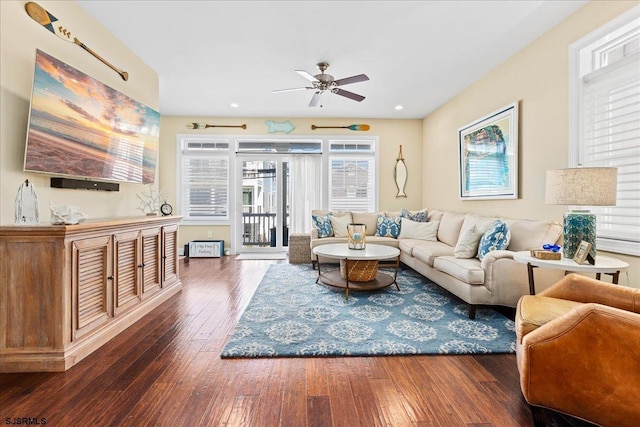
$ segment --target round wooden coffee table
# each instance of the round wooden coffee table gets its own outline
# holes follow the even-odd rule
[[[318,277],[315,283],[322,283],[327,285],[345,289],[345,300],[349,298],[349,290],[372,290],[384,288],[394,284],[399,291],[396,279],[400,261],[400,253],[399,249],[385,245],[367,244],[365,248],[360,250],[349,249],[346,243],[338,243],[317,246],[312,250],[318,257]],[[395,270],[393,275],[377,271],[378,260],[395,259]],[[323,270],[321,266],[321,257],[339,260],[342,266],[340,270]],[[359,276],[363,276],[362,271],[358,271],[360,265],[369,270],[375,268],[375,271],[366,271],[364,275],[371,275],[371,280],[361,281]]]

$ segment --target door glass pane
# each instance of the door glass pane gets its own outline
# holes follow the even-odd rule
[[[278,183],[276,173],[276,161],[250,160],[242,162],[243,195],[242,218],[243,235],[242,242],[244,248],[252,248],[275,247],[275,230],[276,224]]]

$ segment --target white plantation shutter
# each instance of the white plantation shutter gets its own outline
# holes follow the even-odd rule
[[[330,168],[329,197],[330,203],[329,210],[336,211],[346,211],[369,212],[375,211],[374,200],[374,194],[375,190],[374,186],[375,168],[373,160],[367,159],[358,160],[354,159],[341,159],[332,157],[330,161]]]
[[[617,201],[615,206],[586,207],[597,215],[597,249],[602,250],[640,256],[640,6],[636,6],[573,44],[569,49],[571,77],[570,93],[572,101],[571,120],[570,167],[616,167],[618,171]]]
[[[373,141],[330,141],[329,170],[329,183],[328,187],[329,195],[329,211],[347,211],[370,212],[376,211],[376,176],[375,145]]]
[[[229,220],[229,143],[225,140],[219,140],[200,138],[182,138],[182,144],[180,171],[180,213],[185,216],[185,220],[197,220]]]
[[[584,133],[581,160],[584,167],[618,167],[618,184],[617,205],[613,207],[594,207],[590,209],[598,216],[598,237],[640,243],[640,52],[611,65],[592,72],[584,77],[583,106]]]

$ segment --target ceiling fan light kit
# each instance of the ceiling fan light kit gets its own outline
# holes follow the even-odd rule
[[[322,107],[322,96],[325,92],[329,92],[335,94],[360,102],[364,100],[364,96],[339,88],[344,85],[356,83],[369,80],[368,76],[364,74],[355,75],[350,77],[335,80],[333,76],[325,73],[330,64],[325,62],[321,62],[316,65],[321,72],[314,76],[304,70],[295,70],[299,75],[311,82],[312,86],[308,86],[288,89],[274,90],[273,93],[296,91],[303,90],[315,90],[308,107],[314,107],[318,106]]]

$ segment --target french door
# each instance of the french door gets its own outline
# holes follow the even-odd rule
[[[287,156],[275,154],[262,155],[250,154],[237,154],[237,174],[235,182],[241,184],[236,186],[235,233],[234,237],[236,252],[240,253],[255,252],[282,252],[288,245],[289,215],[289,164]]]

